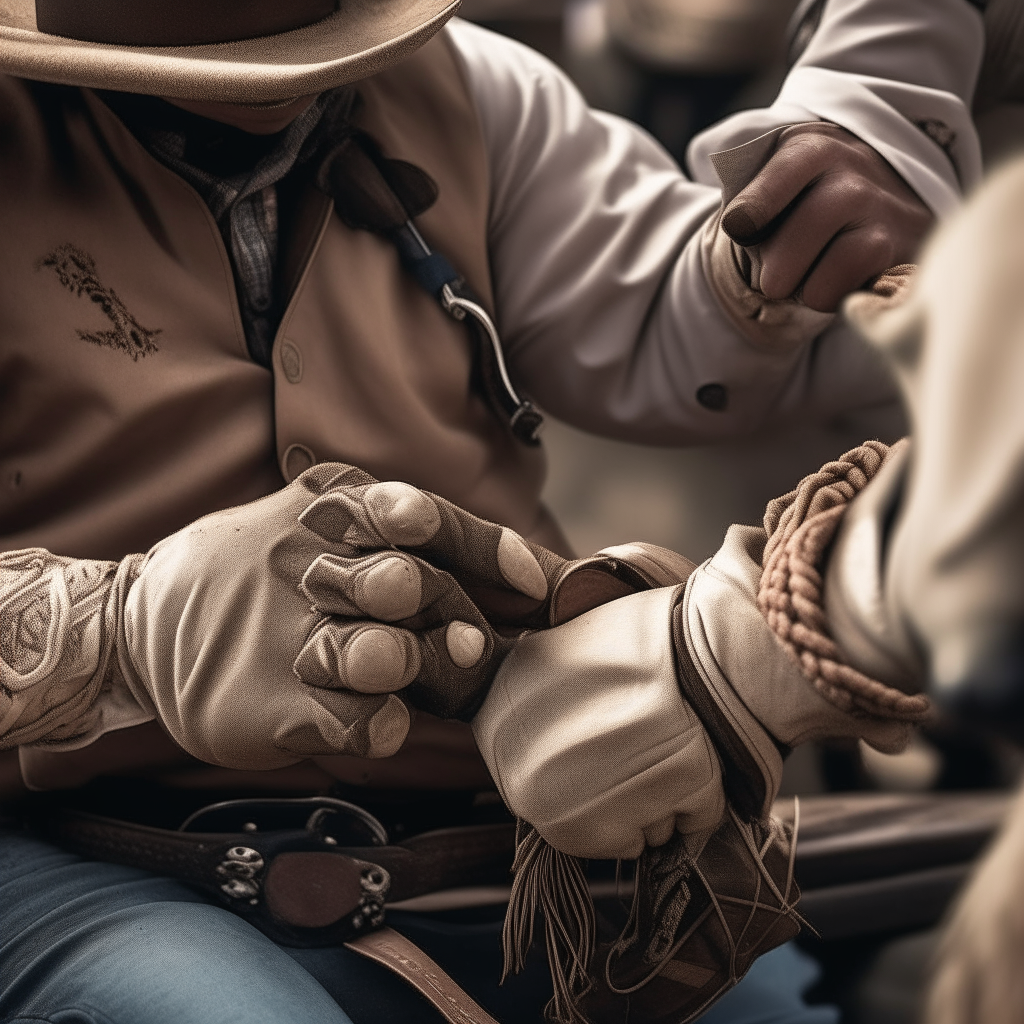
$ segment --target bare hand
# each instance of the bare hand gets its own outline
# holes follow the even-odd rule
[[[861,288],[890,268],[913,261],[934,220],[933,214],[895,171],[875,150],[839,126],[823,122],[795,126],[781,134],[776,151],[758,174],[730,203],[722,215],[722,228],[739,246],[758,247],[760,263],[759,289],[770,301],[798,297],[808,308],[833,313],[846,295]]]

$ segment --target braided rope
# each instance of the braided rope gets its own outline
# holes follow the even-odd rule
[[[921,721],[930,714],[930,701],[922,694],[910,695],[869,677],[845,663],[842,653],[830,636],[823,606],[823,578],[819,569],[824,553],[833,540],[847,505],[875,475],[889,456],[890,447],[877,441],[868,441],[803,479],[795,490],[768,503],[763,521],[768,537],[763,558],[763,571],[757,603],[773,631],[798,662],[803,674],[828,701],[849,713],[910,722]]]

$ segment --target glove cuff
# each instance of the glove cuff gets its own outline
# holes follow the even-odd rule
[[[38,548],[10,552],[0,557],[0,617],[3,634],[10,638],[0,673],[0,747],[39,745],[50,749],[71,750],[86,746],[108,731],[151,719],[152,712],[141,709],[120,672],[116,654],[124,597],[141,556],[132,556],[121,563],[68,559]]]
[[[549,607],[549,625],[556,626],[598,606],[627,595],[651,589],[676,586],[685,582],[696,567],[693,562],[673,550],[643,542],[633,542],[605,548],[588,557],[569,562],[552,586],[552,594]]]
[[[781,782],[784,749],[755,713],[741,695],[747,687],[760,688],[772,677],[773,663],[786,660],[754,606],[716,566],[744,528],[732,527],[721,552],[694,572],[674,613],[673,624],[677,672],[683,697],[694,709],[715,744],[722,763],[724,790],[737,814],[746,821],[763,820],[769,816]]]

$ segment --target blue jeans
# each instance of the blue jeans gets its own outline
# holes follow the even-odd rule
[[[439,1024],[441,1018],[416,993],[388,971],[342,948],[299,950],[278,946],[249,924],[180,883],[139,870],[83,860],[15,829],[0,829],[0,1023],[45,1022],[52,1024],[401,1024]],[[499,989],[496,982],[500,972],[499,925],[455,925],[393,912],[388,921],[431,955],[503,1024],[538,1024],[550,990],[543,957],[536,957],[525,973]],[[816,975],[815,965],[792,947],[786,946],[760,959],[743,982],[703,1017],[704,1024],[836,1024],[839,1015],[829,1007],[806,1007],[800,994]]]

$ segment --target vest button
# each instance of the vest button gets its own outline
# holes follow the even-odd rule
[[[281,470],[286,482],[290,483],[302,473],[317,463],[317,459],[314,453],[306,446],[296,443],[286,448],[281,457]]]
[[[703,407],[716,412],[724,411],[728,403],[728,392],[724,385],[716,383],[711,383],[701,386],[696,393],[696,399]]]
[[[301,352],[293,343],[286,341],[282,345],[280,351],[280,360],[285,377],[291,384],[296,384],[301,381],[303,374],[303,366]]]

